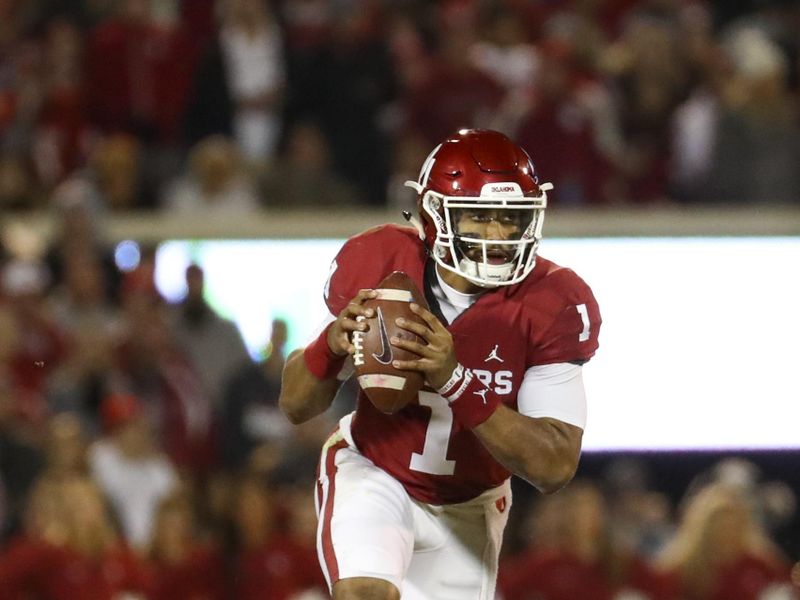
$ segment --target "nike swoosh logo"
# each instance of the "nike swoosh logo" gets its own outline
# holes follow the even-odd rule
[[[387,365],[391,363],[393,359],[393,353],[389,338],[380,306],[377,308],[378,316],[378,322],[381,344],[381,350],[380,354],[373,353],[372,355],[375,360],[382,364]]]

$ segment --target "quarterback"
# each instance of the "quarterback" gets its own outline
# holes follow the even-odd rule
[[[405,271],[425,294],[429,307],[410,305],[420,322],[398,321],[397,325],[418,335],[425,344],[394,337],[391,344],[419,355],[419,359],[394,362],[394,368],[422,372],[426,383],[415,400],[394,414],[382,414],[360,391],[355,412],[344,417],[322,451],[317,481],[318,555],[334,599],[493,600],[499,552],[511,502],[509,477],[516,473],[544,493],[556,492],[573,477],[578,463],[587,413],[581,366],[595,354],[601,318],[591,289],[572,271],[537,255],[550,184],[540,183],[528,154],[500,133],[486,130],[460,130],[435,148],[424,163],[417,181],[406,183],[418,192],[419,219],[409,218],[414,227],[384,225],[348,239],[336,257],[324,293],[330,316],[317,339],[291,355],[284,369],[280,406],[293,423],[303,422],[327,410],[348,370],[347,359],[354,351],[351,334],[365,328],[372,309],[364,306],[377,284],[393,271]]]

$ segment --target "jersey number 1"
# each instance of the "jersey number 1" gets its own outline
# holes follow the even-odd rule
[[[590,322],[587,307],[585,303],[576,305],[576,309],[580,316],[582,322],[583,328],[579,336],[579,342],[583,342],[589,340],[590,336]]]
[[[426,431],[423,449],[422,453],[412,453],[410,469],[421,472],[436,475],[454,475],[455,461],[447,459],[447,452],[453,424],[453,414],[448,402],[438,394],[426,391],[419,391],[419,404],[431,408],[431,417]]]

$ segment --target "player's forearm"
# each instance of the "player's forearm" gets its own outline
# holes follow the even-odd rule
[[[300,424],[323,412],[330,406],[341,383],[337,378],[320,379],[310,372],[306,364],[302,350],[297,350],[290,355],[286,362],[283,372],[279,406],[292,424]]]
[[[527,417],[502,405],[485,421],[472,430],[496,460],[514,473],[528,481],[543,493],[555,493],[571,480],[577,468],[580,451],[582,435],[582,429],[552,419]]]

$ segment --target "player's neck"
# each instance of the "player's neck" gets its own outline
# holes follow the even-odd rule
[[[466,294],[472,294],[484,291],[486,290],[454,272],[443,268],[437,264],[436,266],[437,272],[442,281],[458,292]]]

